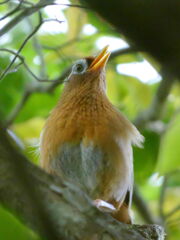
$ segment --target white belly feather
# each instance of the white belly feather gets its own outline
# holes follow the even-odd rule
[[[57,155],[53,160],[51,164],[51,168],[57,173],[57,175],[63,176],[74,183],[82,186],[87,190],[90,195],[98,197],[98,186],[102,183],[103,179],[98,178],[99,174],[111,167],[111,161],[107,158],[107,154],[102,151],[98,147],[93,145],[93,143],[89,143],[87,147],[82,143],[75,144],[66,143],[62,145]],[[121,160],[120,169],[116,169],[118,173],[114,183],[110,178],[110,198],[115,200],[119,202],[123,202],[128,191],[130,195],[130,204],[132,199],[133,183],[133,163],[132,142],[139,145],[143,138],[136,129],[135,134],[131,135],[127,139],[123,138],[118,138],[117,142],[122,159]]]

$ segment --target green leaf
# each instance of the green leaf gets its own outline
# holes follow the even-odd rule
[[[171,122],[169,126],[163,136],[161,141],[158,159],[157,170],[159,172],[162,174],[166,174],[167,173],[175,170],[180,169],[180,114],[177,114]]]
[[[10,73],[6,75],[4,79],[0,81],[0,113],[1,119],[5,119],[9,113],[15,106],[18,102],[21,96],[23,91],[24,91],[25,85],[29,79],[28,77],[22,69],[23,68],[19,68],[17,72]],[[9,58],[6,57],[2,58],[1,56],[0,61],[0,69],[1,73],[3,72],[9,63]]]
[[[34,117],[36,118],[33,118],[24,122],[14,124],[13,127],[13,129],[14,133],[18,135],[18,137],[24,141],[28,142],[28,140],[29,140],[41,137],[40,136],[40,132],[41,132],[44,125],[44,119],[39,117]]]
[[[38,116],[41,117],[46,117],[48,116],[50,111],[54,108],[58,101],[60,94],[60,89],[56,89],[56,91],[52,94],[47,94],[36,93],[32,95],[24,107],[19,114],[16,120],[16,122],[23,122],[27,120]]]
[[[147,131],[142,132],[142,134],[145,138],[144,147],[142,148],[134,148],[134,165],[135,177],[135,181],[139,183],[142,183],[148,179],[152,174],[153,173],[156,166],[157,160],[158,152],[160,141],[160,136],[155,132],[149,131],[145,130]]]
[[[123,110],[127,116],[131,119],[134,119],[140,111],[142,111],[148,107],[151,101],[152,97],[152,92],[149,86],[148,85],[143,83],[136,78],[128,76],[122,75],[117,74],[116,76],[119,80],[119,91],[121,91],[121,86],[122,86],[127,89],[127,94],[125,94],[123,99],[121,100],[121,104],[123,104]]]
[[[0,225],[0,239],[3,240],[40,240],[40,238],[33,232],[18,221],[11,213],[7,211],[2,207],[0,205],[0,220],[1,218]]]

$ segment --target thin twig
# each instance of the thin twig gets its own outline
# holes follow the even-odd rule
[[[168,226],[169,227],[176,226],[174,225],[179,226],[180,222],[180,217],[178,217],[174,219],[167,220],[166,223]]]
[[[39,71],[40,78],[45,79],[47,79],[47,70],[45,61],[44,56],[42,50],[41,44],[39,42],[37,37],[35,35],[32,40],[34,48],[39,58],[40,65],[39,69],[40,73]]]
[[[140,193],[137,185],[134,186],[133,198],[133,202],[138,210],[138,211],[142,217],[145,222],[149,224],[152,224],[157,223],[157,219],[155,219],[150,210],[147,204],[141,195],[141,193]]]
[[[163,222],[164,224],[165,219],[164,208],[165,196],[167,184],[168,179],[167,176],[164,176],[164,177],[161,189],[159,200],[159,215],[161,219]]]
[[[59,76],[55,79],[51,80],[48,81],[50,82],[48,86],[37,85],[26,89],[19,103],[15,108],[11,114],[10,114],[5,123],[6,128],[7,127],[12,124],[14,120],[17,116],[23,107],[24,105],[32,94],[38,92],[44,92],[49,93],[53,92],[55,88],[64,82],[64,81],[70,73],[72,66],[70,66]],[[23,57],[18,54],[13,52],[12,50],[6,49],[2,49],[2,51],[6,51],[17,55],[15,56],[19,57],[26,69],[34,78],[40,82],[46,81],[48,80],[39,79],[30,69],[26,63]],[[119,51],[119,55],[127,53],[129,53],[130,50],[126,49],[126,52],[123,48],[123,50]],[[112,55],[111,60],[117,56],[117,51],[114,55],[112,52]],[[1,52],[1,48],[0,50]]]
[[[59,20],[56,18],[50,18],[48,19],[43,19],[43,23],[53,21],[55,21],[61,24],[62,23],[65,21]]]
[[[110,56],[110,60],[116,57],[121,56],[125,54],[130,54],[131,53],[140,51],[141,50],[134,47],[126,47],[128,48],[119,49],[112,52]]]
[[[68,47],[68,46],[73,44],[77,42],[78,41],[83,40],[77,37],[74,38],[60,45],[52,47],[53,46],[42,45],[42,46],[44,49],[56,51],[63,48]]]
[[[2,5],[9,2],[11,0],[5,0],[7,1],[0,2],[0,5]]]
[[[30,75],[38,81],[41,81],[41,79],[40,79],[33,73],[31,69],[30,69],[25,61],[24,57],[19,54],[16,52],[12,50],[5,48],[0,48],[0,51],[8,52],[14,55],[18,58],[19,58],[19,59],[23,65]]]
[[[156,121],[154,120],[158,119],[164,108],[163,108],[166,102],[168,96],[175,81],[175,79],[170,75],[166,72],[162,71],[162,79],[158,88],[155,94],[152,102],[149,108],[143,112],[138,115],[138,116],[134,121],[135,125],[139,128],[143,128],[147,123],[151,121]]]
[[[172,210],[167,214],[164,213],[164,205],[166,192],[169,179],[171,176],[177,173],[179,174],[180,171],[178,170],[174,170],[174,171],[167,173],[164,177],[164,178],[161,189],[159,200],[159,215],[161,218],[163,222],[163,224],[166,220],[168,218],[178,211],[180,210],[180,205],[179,205]]]
[[[31,2],[23,0],[23,4],[26,5],[33,6],[35,5]],[[17,0],[19,1],[21,0]]]
[[[51,80],[49,79],[42,79],[40,78],[30,69],[25,60],[24,57],[19,54],[18,55],[15,51],[8,49],[4,48],[0,48],[0,51],[8,52],[14,55],[18,58],[19,58],[21,62],[20,63],[20,64],[24,64],[23,65],[27,71],[33,78],[39,82],[47,82],[51,83],[54,82],[55,84],[59,81],[59,77],[56,78]]]
[[[0,31],[0,37],[11,30],[13,28],[20,22],[25,18],[39,11],[40,9],[45,7],[49,5],[60,5],[56,3],[54,3],[54,0],[40,0],[37,4],[28,8],[26,8],[18,15],[9,21]],[[72,7],[76,7],[87,8],[80,5],[67,4],[67,6]]]
[[[14,14],[15,13],[16,13],[21,10],[21,6],[23,2],[23,0],[20,0],[20,1],[17,7],[16,7],[12,10],[6,14],[2,17],[0,18],[0,22],[1,21],[10,16]]]
[[[9,73],[13,73],[18,71],[19,67],[24,63],[20,62],[19,63],[15,65],[15,67],[9,71]]]
[[[27,101],[32,93],[32,91],[28,89],[27,91],[27,88],[24,92],[20,102],[18,103],[8,118],[6,122],[4,127],[6,127],[10,125],[20,111],[23,107],[24,105]]]
[[[18,15],[9,21],[0,31],[0,37],[4,35],[4,34],[8,32],[13,28],[20,22],[25,18],[31,15],[36,12],[37,12],[42,8],[48,5],[47,0],[43,2],[47,2],[46,3],[46,4],[44,3],[42,6],[41,1],[35,5],[25,9]],[[53,0],[52,1],[53,3]]]
[[[39,41],[37,36],[35,34],[32,38],[32,41],[34,49],[36,52],[39,58],[40,62],[40,69],[39,67],[40,73],[40,78],[44,79],[47,78],[47,72],[46,65],[43,53],[43,50],[41,45]],[[27,19],[29,25],[30,25],[32,31],[33,27],[32,22],[31,22],[30,18]]]
[[[47,82],[52,80],[45,79],[42,79],[36,76],[30,69],[25,62],[22,56],[19,55],[19,54],[22,50],[31,37],[33,37],[37,31],[38,31],[42,24],[43,24],[48,21],[56,21],[61,24],[63,22],[57,19],[42,19],[41,13],[39,11],[39,23],[33,31],[28,36],[23,42],[16,54],[13,53],[15,55],[13,59],[4,71],[0,76],[0,80],[2,80],[5,76],[10,70],[10,69],[17,58],[20,58],[22,60],[25,67],[32,76],[38,81],[43,82]],[[39,47],[38,49],[38,53],[40,51]],[[40,46],[41,45],[37,46],[40,47]],[[2,49],[1,49],[2,51],[4,50]],[[12,51],[10,52],[12,53]],[[6,50],[7,52],[7,49]]]
[[[43,23],[41,14],[39,12],[39,23],[34,29],[25,39],[17,52],[17,55],[15,55],[11,62],[10,63],[0,76],[0,80],[2,80],[8,72],[17,58],[19,56],[16,56],[20,53],[26,44],[29,40],[39,29],[42,24]]]
[[[165,216],[166,219],[170,217],[179,211],[180,211],[180,205],[179,205],[174,208],[167,214]]]
[[[71,67],[69,67],[58,77],[52,81],[51,82],[49,85],[45,86],[44,86],[40,84],[35,85],[27,87],[27,88],[24,92],[22,97],[20,101],[16,106],[9,116],[8,117],[5,122],[4,127],[6,127],[6,128],[13,123],[13,122],[31,95],[38,92],[41,93],[52,93],[58,85],[62,84],[67,77],[70,73],[71,69]]]

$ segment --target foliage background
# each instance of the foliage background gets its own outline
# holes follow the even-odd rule
[[[166,104],[159,119],[155,121],[151,121],[140,129],[146,140],[143,149],[134,149],[134,157],[135,181],[139,189],[140,193],[156,222],[165,225],[168,235],[169,240],[180,239],[180,219],[179,202],[180,194],[179,190],[180,182],[179,174],[178,170],[180,157],[180,86],[175,82],[167,99]],[[30,69],[40,79],[56,79],[77,59],[90,55],[95,54],[106,44],[114,45],[114,38],[122,39],[125,41],[124,37],[118,34],[113,28],[91,11],[81,8],[75,7],[61,6],[61,9],[56,6],[44,8],[41,12],[43,19],[50,19],[41,26],[37,32],[26,44],[20,54],[24,59]],[[61,83],[51,91],[47,91],[43,90],[51,84],[51,82],[41,82],[34,78],[20,63],[20,59],[17,59],[4,78],[0,80],[0,118],[5,124],[8,123],[10,133],[16,140],[24,153],[36,164],[38,164],[38,156],[37,151],[40,133],[51,109],[55,106],[61,94],[63,86]],[[144,111],[149,107],[156,93],[160,81],[150,81],[142,82],[142,80],[134,76],[120,74],[117,70],[117,64],[128,63],[142,63],[145,59],[149,61],[158,72],[160,67],[157,62],[145,53],[141,53],[133,49],[124,54],[120,54],[110,60],[107,68],[107,74],[108,96],[113,104],[117,106],[132,122]],[[0,40],[0,70],[2,75],[4,70],[13,59],[13,55],[1,49],[9,49],[16,52],[20,47],[24,40],[38,24],[38,14],[34,14],[33,16],[23,20],[16,27],[6,34]],[[0,239],[12,240],[17,239],[21,240],[25,239],[34,240],[39,238],[33,232],[22,224],[9,212],[1,207],[0,210]],[[7,1],[7,3],[0,5],[0,17],[2,17],[8,12],[17,6],[18,1]],[[133,205],[133,213],[135,223],[144,223],[143,218],[139,212],[137,206]],[[0,28],[10,20],[11,16],[4,19],[0,19]],[[106,36],[110,38],[105,38],[104,42],[99,40]],[[29,1],[29,3],[35,3],[38,1]],[[57,16],[57,11],[62,14]],[[63,27],[67,24],[67,30]],[[60,23],[61,19],[65,22]]]

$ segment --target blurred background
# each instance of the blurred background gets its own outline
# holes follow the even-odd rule
[[[135,123],[145,138],[144,149],[134,148],[135,190],[135,196],[132,215],[136,224],[157,223],[164,226],[169,240],[180,240],[180,177],[179,173],[180,161],[180,88],[178,81],[171,86],[163,104],[158,102],[161,113],[155,120],[146,118],[149,109],[153,110],[153,103],[157,101],[159,87],[163,79],[159,64],[148,55],[130,46],[124,37],[117,33],[114,28],[90,10],[79,6],[77,1],[60,0],[54,2],[57,4],[41,8],[41,12],[33,14],[29,17],[24,19],[1,35],[0,44],[0,118],[27,157],[34,163],[38,165],[38,147],[40,134],[50,111],[56,104],[61,94],[63,87],[63,83],[69,72],[69,68],[75,60],[91,55],[97,54],[102,48],[108,44],[112,54],[107,67],[107,94],[112,103],[122,111],[129,119]],[[33,232],[22,224],[9,212],[1,206],[0,211],[0,239],[7,240],[33,240],[40,239]],[[39,1],[12,1],[0,1],[0,32],[22,9],[29,8]]]

